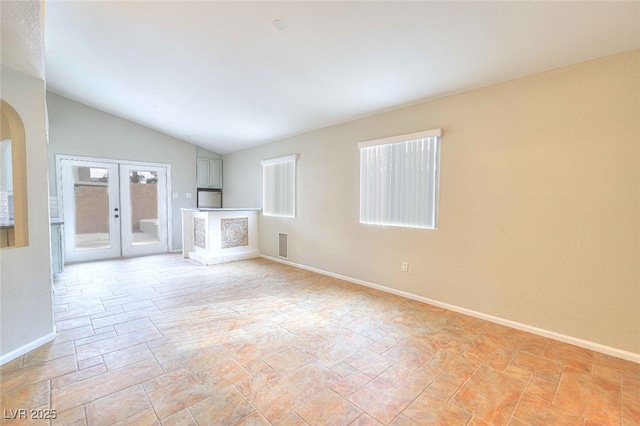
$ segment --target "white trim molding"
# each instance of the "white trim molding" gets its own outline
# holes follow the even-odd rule
[[[53,332],[32,341],[6,354],[0,356],[0,366],[5,364],[45,344],[54,340],[56,336],[56,329],[54,325]]]
[[[589,341],[529,325],[506,319],[435,300],[403,291],[330,272],[296,263],[290,261],[261,254],[260,257],[269,260],[339,279],[356,284],[432,305],[477,318],[509,327],[566,343],[615,357],[638,363],[640,363],[640,354]]]
[[[442,129],[433,129],[431,130],[423,131],[409,134],[399,135],[384,138],[373,140],[361,142],[357,145],[359,149],[375,146],[385,145],[409,141],[434,137],[442,137]]]
[[[262,166],[266,165],[277,164],[287,162],[294,162],[298,159],[298,154],[291,154],[293,155],[289,155],[270,159],[260,161]]]

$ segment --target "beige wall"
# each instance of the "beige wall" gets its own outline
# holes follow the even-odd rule
[[[197,146],[183,141],[52,93],[47,93],[50,130],[49,135],[49,177],[51,194],[56,196],[55,154],[63,154],[92,157],[172,164],[171,192],[180,194],[178,199],[172,199],[172,215],[173,249],[181,249],[181,215],[180,208],[190,208],[196,206],[196,160]],[[187,191],[193,195],[191,199],[186,198]]]
[[[13,247],[0,249],[0,357],[6,356],[13,351],[40,339],[45,338],[54,332],[52,296],[49,214],[47,176],[47,143],[45,113],[45,82],[7,67],[2,66],[0,73],[2,90],[1,97],[13,107],[21,117],[25,128],[26,146],[29,242],[27,247]]]
[[[109,223],[108,188],[105,183],[105,186],[83,185],[78,185],[74,190],[75,220],[75,230],[76,234],[109,232]]]
[[[202,158],[208,158],[221,159],[222,155],[216,153],[208,150],[199,146],[197,146],[197,157]]]
[[[476,311],[640,354],[640,128],[639,111],[640,51],[636,50],[456,95],[308,133],[224,156],[225,206],[261,207],[261,160],[298,152],[297,219],[260,218],[260,250],[266,255],[277,256],[277,232],[289,232],[289,261],[397,289]],[[436,128],[443,128],[439,222],[438,231],[366,226],[358,224],[359,172],[358,142]],[[401,261],[409,261],[409,272],[401,272]]]
[[[140,220],[149,219],[158,219],[158,184],[130,183],[130,191],[132,203],[132,232],[140,232]]]
[[[9,123],[5,114],[0,114],[0,140],[11,139],[11,135]]]
[[[105,183],[105,186],[93,185],[78,185],[74,190],[75,204],[75,232],[79,234],[84,233],[94,233],[109,232],[108,189]],[[158,219],[158,190],[157,185],[151,184],[130,183],[132,226],[132,232],[140,232],[139,222],[143,219]]]

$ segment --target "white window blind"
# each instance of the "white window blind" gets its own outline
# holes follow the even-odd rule
[[[295,217],[295,195],[296,165],[297,155],[293,155],[266,160],[261,162],[263,169],[263,215],[268,216]]]
[[[417,228],[436,229],[438,216],[439,166],[441,129],[433,130],[361,143],[358,145],[360,152],[360,222],[366,224],[396,226]]]

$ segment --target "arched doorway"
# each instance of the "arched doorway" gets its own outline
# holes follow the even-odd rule
[[[29,245],[28,225],[26,150],[25,129],[21,118],[14,108],[5,101],[0,99],[0,114],[1,118],[0,131],[0,247],[23,247]]]

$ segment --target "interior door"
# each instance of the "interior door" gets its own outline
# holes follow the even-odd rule
[[[122,256],[134,256],[167,252],[168,248],[167,243],[167,169],[163,167],[155,167],[143,165],[120,164],[120,192],[122,211],[121,223],[122,231]]]
[[[60,164],[61,168],[63,214],[65,222],[65,252],[66,260],[70,262],[85,261],[119,257],[121,253],[120,232],[120,192],[118,164],[89,161],[63,159]]]

